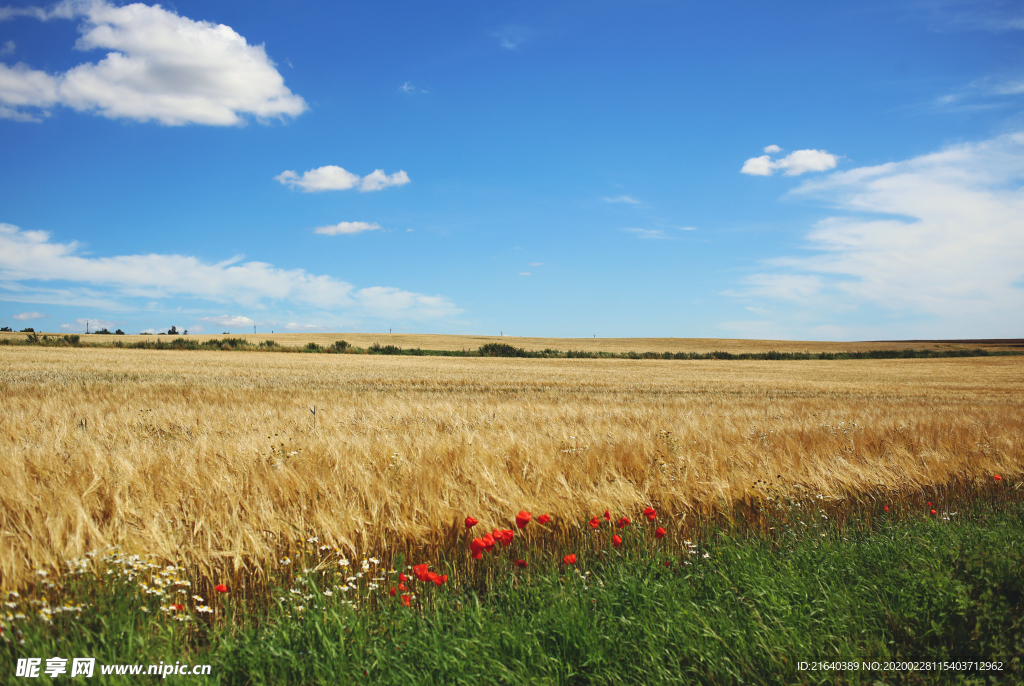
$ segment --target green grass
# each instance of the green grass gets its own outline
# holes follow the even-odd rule
[[[141,609],[145,597],[124,591],[135,582],[114,574],[100,583],[89,573],[67,579],[62,594],[88,603],[83,611],[55,615],[52,626],[33,619],[16,622],[25,641],[0,643],[0,683],[21,683],[12,674],[16,657],[91,656],[108,663],[187,661],[212,664],[212,677],[174,677],[170,679],[239,684],[558,684],[991,683],[983,673],[825,672],[798,671],[799,661],[997,660],[1005,667],[993,683],[1021,683],[1024,670],[1024,505],[981,498],[958,514],[845,520],[840,527],[820,509],[777,521],[768,535],[708,529],[688,555],[686,545],[659,547],[638,523],[627,529],[623,548],[579,546],[579,562],[571,568],[561,564],[561,553],[533,552],[526,571],[513,571],[509,551],[485,557],[475,572],[457,575],[465,560],[438,565],[454,576],[445,586],[411,582],[416,597],[408,608],[386,593],[392,579],[354,610],[337,589],[327,598],[333,578],[315,572],[282,579],[269,598],[219,596],[214,620],[183,624]],[[580,536],[611,537],[609,530]]]

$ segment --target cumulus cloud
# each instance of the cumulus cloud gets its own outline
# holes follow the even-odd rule
[[[958,327],[962,335],[1019,335],[1024,322],[1024,156],[1024,133],[1014,133],[975,143],[962,144],[908,160],[855,169],[805,183],[792,195],[826,201],[846,214],[820,220],[806,236],[807,247],[817,254],[805,257],[784,257],[769,261],[775,271],[748,278],[746,295],[805,300],[827,309],[831,304],[880,306],[896,313],[927,315]]]
[[[193,256],[158,254],[99,257],[81,256],[78,243],[54,243],[45,231],[25,231],[16,226],[0,223],[0,299],[22,302],[48,302],[61,305],[106,300],[106,306],[123,307],[124,298],[144,298],[152,300],[168,297],[190,298],[220,303],[235,303],[247,307],[265,307],[267,303],[280,302],[334,311],[345,310],[357,314],[398,316],[419,319],[456,315],[462,311],[443,296],[429,296],[388,287],[357,288],[332,276],[311,274],[302,269],[281,269],[264,262],[244,262],[238,257],[216,263],[209,263]],[[47,288],[36,284],[53,281],[70,282],[71,287]]]
[[[366,231],[378,230],[382,227],[378,223],[358,222],[341,222],[336,225],[332,225],[320,227],[314,230],[315,233],[328,235],[351,234],[355,234]]]
[[[61,329],[67,331],[85,332],[88,331],[94,334],[97,330],[104,329],[111,330],[125,324],[125,321],[120,321],[90,318],[78,318],[72,323],[64,323],[60,325]]]
[[[220,315],[211,317],[199,317],[197,321],[215,324],[221,327],[249,327],[255,324],[254,320],[244,316],[235,315],[237,316]]]
[[[763,150],[764,153],[773,154],[777,153],[782,151],[782,148],[775,144],[766,146]]]
[[[38,312],[24,312],[17,314],[13,315],[13,318],[20,321],[24,321],[45,318],[49,315]]]
[[[774,160],[768,155],[747,159],[740,172],[748,175],[769,176],[779,170],[784,170],[784,174],[788,176],[795,176],[814,171],[815,172],[827,171],[836,167],[838,159],[835,155],[822,151],[813,149],[797,150],[779,160]],[[777,152],[782,150],[773,145],[765,148],[765,152]]]
[[[116,119],[121,118],[175,125],[189,124],[232,125],[243,123],[245,114],[261,120],[300,115],[307,107],[303,99],[290,91],[262,45],[254,46],[228,26],[193,20],[159,7],[136,3],[119,7],[100,0],[89,2],[65,2],[52,11],[30,8],[8,13],[7,19],[19,15],[47,19],[55,17],[81,17],[80,36],[75,47],[81,50],[106,50],[106,56],[97,63],[83,63],[63,73],[49,74],[20,63],[0,70],[0,116],[25,120],[40,120],[38,115],[58,104]]]
[[[382,190],[387,187],[407,184],[411,181],[405,171],[399,171],[389,176],[379,169],[364,177],[355,174],[335,165],[329,165],[306,171],[301,176],[292,170],[286,170],[274,178],[284,185],[301,188],[305,192],[317,192],[335,190],[347,190],[358,187],[361,192]]]

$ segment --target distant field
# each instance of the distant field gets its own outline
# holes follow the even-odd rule
[[[182,336],[189,340],[204,341],[214,338],[242,338],[255,345],[270,338],[283,346],[303,346],[311,342],[327,347],[340,339],[363,349],[375,344],[431,350],[475,350],[488,343],[503,343],[531,351],[554,349],[562,351],[575,350],[594,352],[693,352],[704,353],[718,351],[737,353],[766,352],[846,352],[876,350],[949,350],[982,349],[993,351],[1024,351],[1024,339],[994,339],[907,341],[865,341],[843,342],[686,338],[541,338],[502,336],[364,333],[274,333],[263,332],[256,334],[205,334]],[[92,334],[80,337],[83,342],[108,343],[118,340],[126,343],[147,340],[171,340],[179,336],[134,335],[114,336]],[[24,338],[24,334],[3,333],[0,337]]]
[[[410,542],[442,544],[471,512],[487,529],[506,526],[519,509],[550,513],[566,528],[604,509],[633,514],[652,502],[677,526],[692,514],[722,508],[771,487],[843,498],[855,493],[912,491],[960,477],[1021,474],[1024,463],[1024,359],[1018,357],[794,362],[400,357],[0,346],[0,576],[5,587],[18,587],[35,567],[54,568],[63,560],[113,543],[188,563],[201,578],[226,573],[258,583],[261,569],[274,564],[281,539],[310,534],[341,550],[385,551]],[[425,345],[425,338],[375,337],[396,344]],[[465,339],[435,337],[440,348]]]

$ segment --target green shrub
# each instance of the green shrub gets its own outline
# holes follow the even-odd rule
[[[479,356],[496,357],[526,357],[528,352],[523,349],[515,347],[509,344],[501,343],[491,343],[481,346],[478,350]]]

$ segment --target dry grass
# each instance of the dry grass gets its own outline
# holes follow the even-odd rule
[[[341,339],[363,349],[375,344],[430,350],[461,350],[474,351],[487,343],[503,343],[531,351],[547,349],[618,353],[632,352],[691,352],[704,353],[723,351],[736,354],[774,351],[783,352],[841,352],[883,350],[941,350],[984,349],[992,351],[1011,350],[1024,351],[1024,339],[1006,339],[975,341],[865,341],[843,342],[727,339],[689,338],[555,338],[421,334],[355,333],[263,333],[256,334],[213,335],[209,334],[181,336],[186,339],[202,342],[215,338],[241,338],[255,345],[269,338],[284,346],[302,347],[311,342],[326,347]],[[81,341],[88,343],[100,343],[172,340],[179,336],[133,335],[83,335]],[[24,341],[25,334],[4,333],[0,336]]]
[[[1020,475],[1024,464],[1024,361],[1021,357],[866,361],[751,362],[452,358],[0,347],[0,583],[9,588],[25,584],[31,570],[113,543],[196,566],[201,574],[259,572],[274,559],[280,538],[316,534],[326,543],[350,549],[377,550],[402,541],[443,542],[454,522],[471,513],[486,527],[507,526],[519,508],[551,513],[567,524],[605,509],[632,514],[651,502],[676,519],[747,496],[759,478],[836,497],[870,488],[913,489],[963,476]]]

